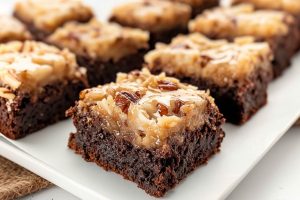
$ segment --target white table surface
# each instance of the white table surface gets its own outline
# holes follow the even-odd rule
[[[265,157],[250,173],[228,198],[227,200],[293,200],[300,199],[300,192],[299,188],[300,182],[300,131],[300,127],[298,128],[292,128],[272,149]],[[57,187],[53,187],[43,191],[24,198],[21,200],[77,200],[79,199]]]

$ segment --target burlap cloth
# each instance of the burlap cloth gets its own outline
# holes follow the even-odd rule
[[[12,200],[21,197],[25,196],[32,193],[48,187],[51,186],[51,183],[32,173],[23,168],[4,158],[0,156],[0,200]]]

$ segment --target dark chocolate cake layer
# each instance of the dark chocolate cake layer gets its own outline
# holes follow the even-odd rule
[[[77,60],[80,66],[86,66],[87,70],[87,74],[88,80],[90,86],[95,86],[115,81],[117,73],[120,72],[129,72],[136,69],[141,69],[143,65],[144,61],[144,56],[146,52],[146,50],[140,50],[138,53],[124,57],[119,60],[115,62],[111,60],[109,61],[104,61],[100,60],[92,59],[86,56],[82,56],[78,55]]]
[[[221,113],[226,116],[226,120],[232,123],[237,124],[243,124],[249,120],[257,111],[267,103],[267,87],[269,83],[272,78],[271,74],[264,71],[259,71],[252,75],[251,78],[241,85],[237,82],[229,87],[221,87],[215,84],[208,80],[196,80],[191,78],[185,77],[177,77],[183,81],[197,86],[201,89],[205,89],[209,88],[211,94],[215,99]]]
[[[73,103],[78,99],[78,95],[81,90],[85,88],[85,86],[81,81],[73,82],[71,81],[66,83],[58,83],[51,85],[45,86],[43,92],[34,97],[30,94],[23,93],[19,91],[16,92],[16,98],[13,103],[9,103],[7,99],[0,97],[0,132],[9,138],[14,139],[18,139],[23,137],[29,134],[39,130],[47,126],[66,118],[65,115],[65,111],[75,104]],[[7,106],[7,105],[9,105],[9,111]]]
[[[150,149],[137,147],[131,143],[121,138],[116,137],[114,134],[107,132],[98,125],[103,123],[100,119],[94,116],[82,116],[75,114],[74,122],[77,129],[77,133],[71,135],[69,141],[69,147],[82,156],[86,161],[93,162],[102,167],[106,170],[115,172],[123,176],[124,178],[134,182],[141,188],[151,195],[158,197],[164,196],[166,192],[173,188],[183,179],[200,165],[205,164],[211,156],[218,152],[225,133],[220,128],[220,123],[221,115],[213,110],[209,110],[210,114],[209,120],[201,127],[195,131],[179,133],[178,134],[183,137],[183,142],[179,141],[174,138],[170,139],[164,147],[159,149],[155,148]],[[86,120],[91,118],[91,123]]]

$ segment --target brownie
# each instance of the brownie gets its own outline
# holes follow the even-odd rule
[[[271,0],[235,0],[232,2],[236,4],[239,3],[250,3],[254,5],[256,9],[270,9],[283,11],[287,12],[291,14],[296,18],[299,30],[299,39],[300,37],[300,1],[298,0],[288,0],[290,1],[283,0],[279,0],[275,1]],[[300,41],[299,43],[299,49],[300,47]]]
[[[110,21],[118,23],[124,26],[143,29],[150,32],[150,46],[154,47],[156,42],[170,42],[171,38],[172,38],[180,33],[188,33],[187,28],[188,22],[191,17],[191,10],[190,6],[181,3],[165,1],[161,0],[142,0],[140,1],[136,1],[123,4],[113,9]]]
[[[25,27],[23,24],[13,17],[5,15],[0,15],[0,28],[1,26],[0,33],[0,43],[3,43],[16,40],[19,41],[23,41],[28,40],[32,38],[30,33]]]
[[[298,0],[278,0],[274,1],[270,0],[233,0],[233,2],[234,4],[247,3],[254,5],[256,9],[267,9],[284,11],[289,13],[297,17],[299,17],[300,15],[300,1]]]
[[[211,156],[218,152],[225,134],[221,128],[224,120],[213,100],[205,91],[201,91],[190,85],[180,83],[177,79],[166,77],[164,73],[157,76],[151,75],[147,69],[140,71],[134,71],[128,74],[119,73],[116,82],[83,91],[80,96],[80,100],[67,112],[73,119],[77,132],[71,135],[69,141],[69,147],[79,154],[87,161],[93,162],[107,170],[115,172],[127,179],[134,182],[149,194],[158,197],[164,196],[166,192],[175,187],[178,183],[199,166],[206,163]]]
[[[170,44],[158,44],[155,50],[149,52],[145,57],[145,61],[147,66],[153,73],[164,72],[168,75],[177,77],[182,81],[195,85],[201,89],[209,89],[217,104],[221,112],[225,117],[227,121],[236,124],[242,124],[249,120],[267,101],[267,88],[268,84],[272,79],[272,68],[271,64],[272,58],[272,53],[268,43],[254,43],[254,38],[248,37],[237,38],[235,42],[229,42],[225,40],[211,40],[200,34],[195,33],[185,36],[179,36],[173,39]]]
[[[274,77],[280,76],[290,65],[291,59],[297,50],[299,44],[298,29],[297,24],[293,16],[285,12],[269,10],[261,10],[255,11],[253,6],[249,4],[242,4],[233,7],[225,8],[218,8],[206,11],[201,15],[200,15],[194,20],[189,23],[189,30],[192,32],[198,32],[214,39],[225,39],[232,40],[237,37],[242,36],[253,36],[258,41],[266,41],[270,45],[274,55],[273,67]]]
[[[36,40],[44,41],[46,37],[67,22],[74,21],[83,22],[87,22],[93,17],[93,13],[90,7],[84,4],[82,0],[23,0],[16,3],[14,10],[14,16],[24,23],[29,31],[30,31]]]
[[[149,36],[147,32],[137,29],[120,27],[120,25],[113,23],[104,23],[95,19],[87,23],[71,22],[59,29],[47,39],[48,43],[53,44],[61,48],[67,48],[76,54],[77,60],[80,65],[86,67],[89,82],[91,86],[107,83],[115,80],[117,72],[128,72],[135,69],[140,69],[143,63],[143,58],[148,48]]]
[[[219,4],[219,0],[169,0],[167,1],[178,2],[183,3],[188,5],[191,6],[192,10],[192,16],[194,17],[201,13],[206,9],[207,9],[218,6]]]
[[[12,139],[18,139],[43,128],[60,120],[65,118],[65,111],[72,106],[77,98],[80,91],[86,87],[85,68],[79,68],[76,62],[75,56],[67,50],[60,50],[56,48],[42,43],[31,41],[19,42],[15,41],[0,45],[0,59],[1,63],[0,68],[0,133]]]

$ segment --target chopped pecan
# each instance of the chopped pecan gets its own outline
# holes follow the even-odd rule
[[[140,137],[144,138],[146,135],[144,131],[139,130],[138,133]]]
[[[131,103],[136,103],[139,99],[139,97],[135,94],[130,93],[125,91],[124,91],[117,93],[117,94],[115,98],[116,105],[120,107],[122,111],[123,112],[127,114],[128,113],[128,109]]]
[[[142,95],[140,91],[136,91],[135,94],[139,99],[142,98],[143,95]]]
[[[158,103],[157,106],[158,112],[159,112],[161,116],[168,115],[168,109],[164,104]]]
[[[184,103],[183,101],[179,100],[175,100],[174,104],[173,113],[178,114],[179,114],[180,110],[180,109]]]
[[[178,85],[175,83],[170,81],[166,81],[162,80],[163,81],[158,81],[158,88],[161,90],[170,91],[174,91],[179,89]]]
[[[208,63],[212,60],[212,58],[206,55],[201,55],[200,58],[201,56],[200,65],[202,68],[206,67]]]

